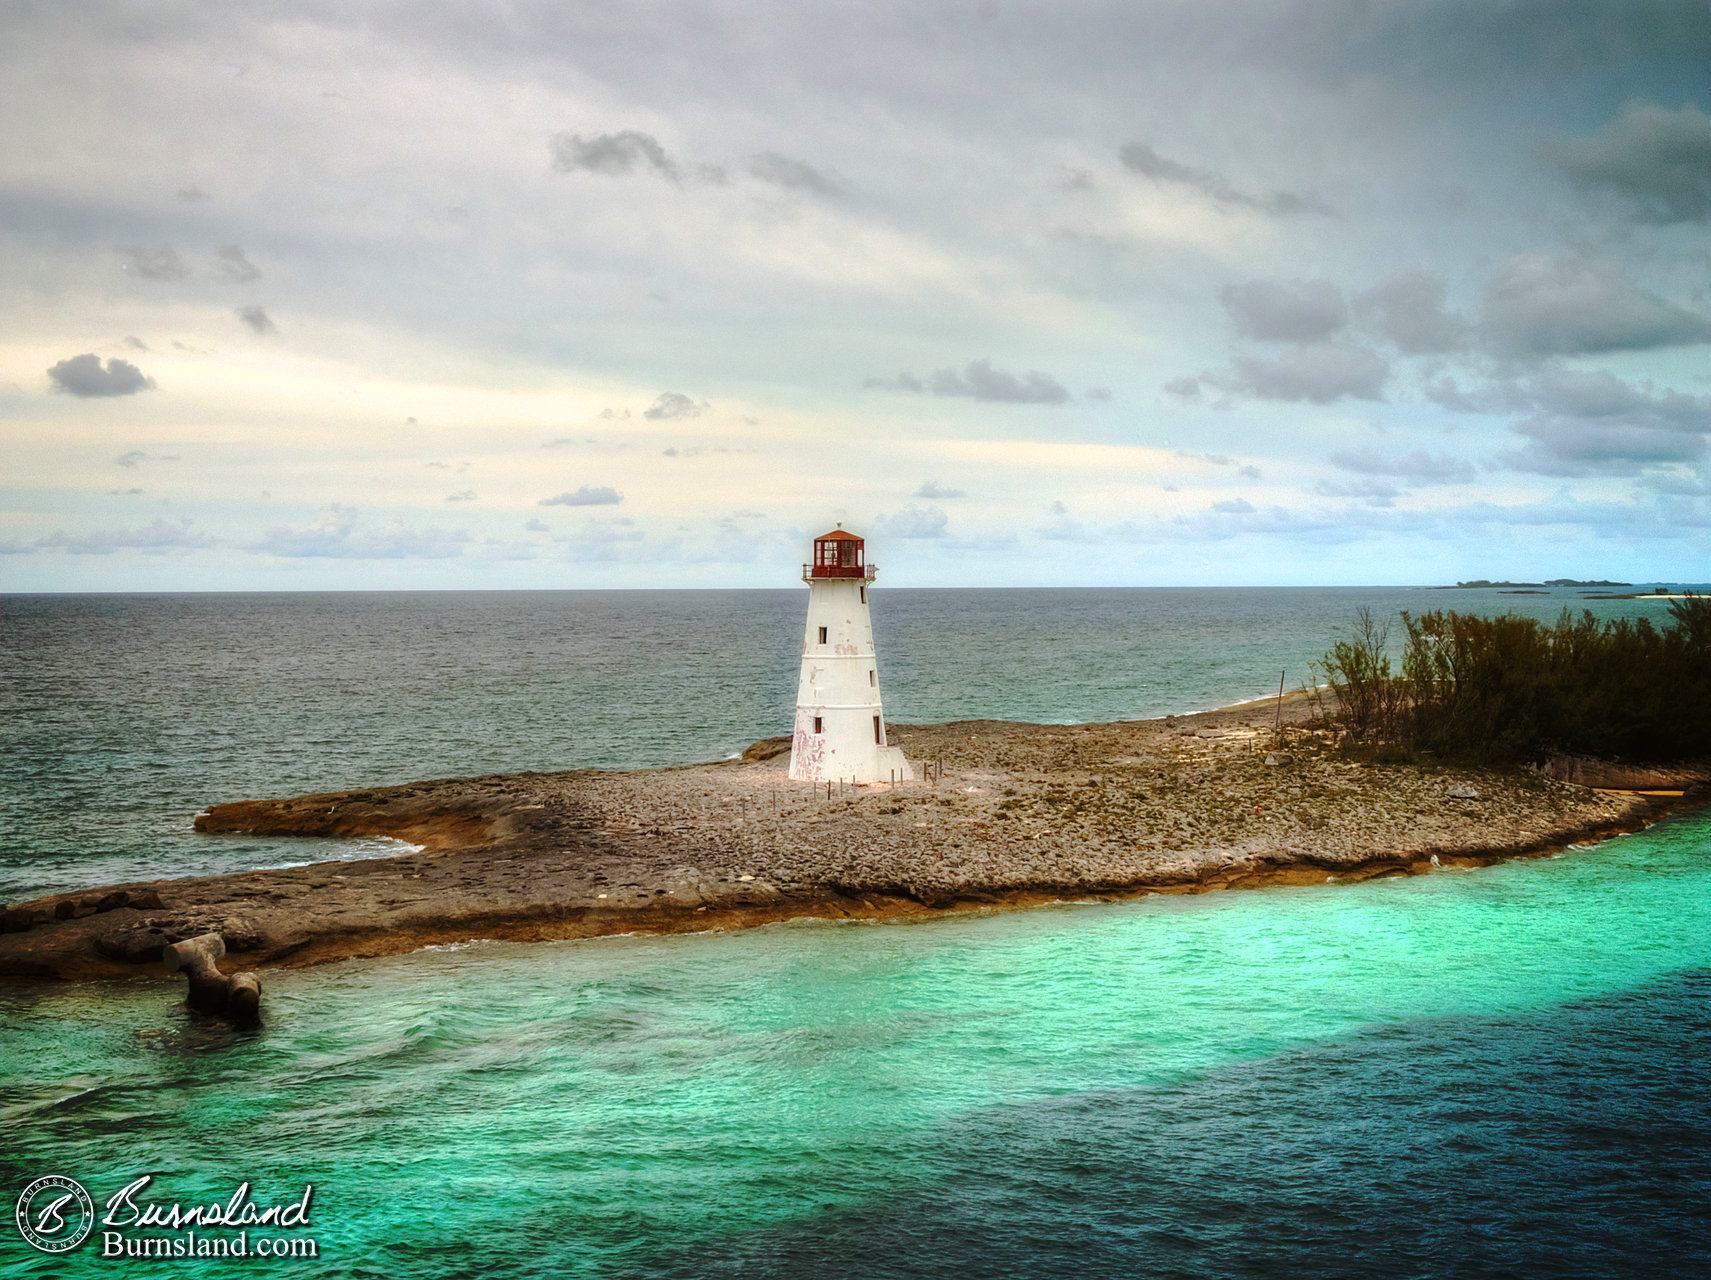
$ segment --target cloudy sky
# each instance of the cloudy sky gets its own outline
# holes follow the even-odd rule
[[[811,536],[838,521],[867,535],[883,581],[899,585],[1420,583],[1480,576],[1711,579],[1711,9],[1701,0],[1128,0],[1124,3],[462,3],[15,3],[0,18],[0,590],[790,585]]]

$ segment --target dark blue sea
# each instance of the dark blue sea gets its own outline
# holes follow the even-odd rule
[[[157,1201],[224,1201],[245,1181],[259,1202],[294,1200],[312,1183],[315,1260],[102,1260],[99,1237],[55,1259],[0,1224],[0,1275],[302,1274],[375,1277],[1700,1276],[1711,1237],[1711,820],[1689,812],[1636,835],[1534,861],[1381,882],[1083,904],[921,923],[790,923],[734,933],[523,944],[472,941],[404,956],[266,973],[267,1020],[249,1031],[198,1022],[159,981],[0,986],[0,1190],[9,1198],[46,1173],[76,1178],[100,1202],[145,1174]],[[195,837],[189,819],[210,802],[503,770],[648,766],[721,758],[790,725],[803,592],[0,596],[0,880],[6,900],[107,881],[385,854],[386,844]],[[1356,609],[1511,608],[1550,618],[1578,593],[1303,590],[874,591],[881,684],[893,722],[985,717],[1074,722],[1196,710],[1295,687]],[[1658,601],[1596,605],[1664,620]]]

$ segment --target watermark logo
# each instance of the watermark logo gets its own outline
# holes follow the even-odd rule
[[[73,1250],[88,1236],[96,1220],[95,1206],[88,1192],[75,1180],[57,1175],[50,1175],[31,1182],[19,1196],[15,1210],[18,1229],[28,1243],[43,1252],[58,1254]]]
[[[251,1184],[246,1180],[223,1202],[157,1201],[145,1198],[154,1176],[142,1175],[112,1194],[99,1212],[90,1194],[77,1180],[54,1174],[31,1181],[18,1198],[15,1214],[18,1230],[32,1247],[51,1254],[67,1254],[88,1239],[96,1226],[100,1225],[99,1255],[104,1258],[162,1258],[245,1257],[319,1258],[318,1240],[296,1233],[309,1225],[314,1185],[306,1183],[299,1197],[278,1203],[259,1204],[251,1198]]]

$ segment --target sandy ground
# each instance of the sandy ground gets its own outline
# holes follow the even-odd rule
[[[1638,828],[1658,813],[1658,799],[1599,791],[1530,773],[1511,774],[1352,762],[1334,749],[1330,733],[1304,725],[1310,710],[1296,694],[1279,711],[1271,701],[1164,720],[1069,726],[983,721],[890,728],[890,739],[913,760],[941,765],[943,776],[902,785],[827,789],[786,780],[787,742],[757,742],[743,760],[654,771],[533,773],[438,781],[283,800],[217,804],[196,822],[213,840],[221,832],[395,836],[423,847],[400,857],[120,886],[37,900],[9,910],[0,943],[0,975],[66,979],[158,972],[161,944],[212,929],[227,938],[227,971],[393,953],[472,937],[534,939],[739,927],[799,916],[879,917],[1016,906],[1066,898],[1352,880],[1487,863]]]

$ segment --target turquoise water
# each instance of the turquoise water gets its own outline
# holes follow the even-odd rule
[[[0,1222],[0,1275],[267,1273],[347,1276],[830,1277],[1198,1276],[1700,1276],[1711,1236],[1711,813],[1687,813],[1634,836],[1549,859],[1412,879],[1089,904],[916,923],[783,925],[730,934],[535,944],[484,943],[264,975],[266,1020],[244,1032],[193,1017],[161,981],[0,987],[0,1194],[52,1172],[79,1179],[99,1201],[147,1173],[153,1201],[223,1201],[246,1180],[261,1204],[295,1200],[311,1182],[318,1261],[102,1261],[96,1240],[63,1260],[36,1253]],[[208,801],[504,769],[662,764],[719,757],[788,724],[800,592],[6,598],[0,601],[0,892],[10,899],[63,886],[373,853],[356,843],[196,838],[188,821]],[[1342,589],[1323,591],[874,593],[888,712],[898,721],[989,716],[1061,721],[1158,714],[1275,690],[1277,666],[1300,670],[1357,608],[1521,607],[1548,617],[1572,598]],[[1661,618],[1663,605],[1640,601],[1598,606]]]
[[[1412,879],[1078,905],[918,924],[786,925],[728,934],[469,946],[269,975],[266,1026],[244,1034],[193,1019],[154,983],[39,989],[0,996],[6,1182],[68,1171],[100,1197],[147,1171],[173,1199],[224,1198],[241,1179],[281,1201],[315,1183],[313,1232],[330,1275],[788,1275],[1227,1274],[1338,1274],[1352,1242],[1383,1226],[1382,1253],[1415,1274],[1483,1274],[1574,1246],[1573,1258],[1614,1260],[1615,1274],[1691,1274],[1671,1247],[1705,1241],[1710,1031],[1703,1002],[1711,963],[1711,821],[1703,813],[1561,857]],[[1297,1208],[1304,1161],[1317,1163],[1307,1201],[1366,1206],[1350,1220]],[[1475,1210],[1500,1230],[1446,1233],[1444,1213]],[[1371,1182],[1395,1179],[1402,1160],[1418,1182],[1374,1199]],[[86,1246],[58,1274],[107,1267]],[[43,1272],[14,1247],[3,1274]],[[126,1262],[127,1274],[181,1274],[161,1264]],[[1474,1185],[1454,1174],[1477,1154]]]

